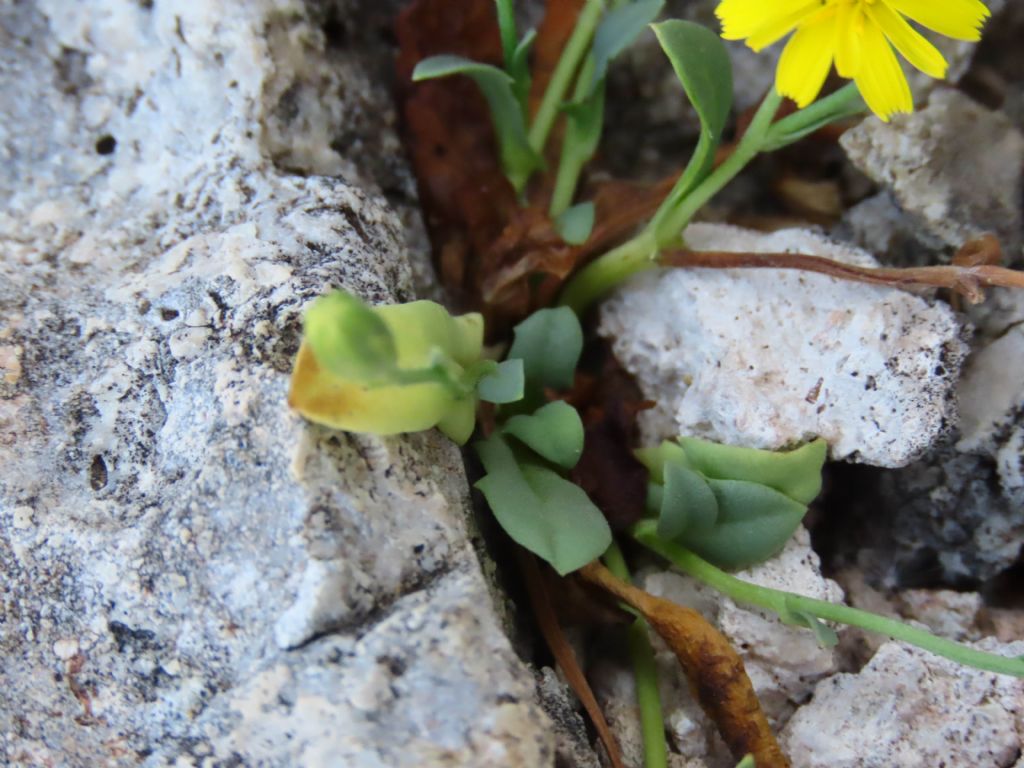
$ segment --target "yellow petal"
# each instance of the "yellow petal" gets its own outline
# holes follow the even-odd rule
[[[429,429],[446,417],[458,403],[444,386],[434,383],[368,388],[350,383],[332,374],[319,366],[309,346],[304,341],[300,348],[293,371],[288,399],[289,405],[311,421],[334,428],[355,432],[388,435]]]
[[[980,31],[985,21],[990,15],[989,9],[979,0],[881,0],[893,9],[926,27],[945,36],[966,41],[976,41],[980,39]]]
[[[834,52],[836,29],[836,17],[831,15],[816,23],[801,27],[787,44],[780,59],[777,74],[777,88],[779,93],[792,99],[802,108],[810,104],[818,96],[830,69]]]
[[[882,30],[887,38],[906,59],[919,70],[934,78],[941,79],[946,75],[947,63],[941,52],[918,32],[901,16],[884,3],[876,3],[867,6],[867,14]]]
[[[887,122],[894,113],[913,111],[913,100],[907,79],[900,66],[899,61],[879,27],[874,24],[866,24],[864,32],[863,57],[861,68],[854,79],[867,105],[878,117]]]
[[[731,0],[723,0],[716,9],[716,14],[723,24],[723,38],[734,40],[745,39],[759,34],[762,30],[778,28],[781,24],[785,29],[777,34],[776,41],[793,29],[802,17],[820,8],[823,0]]]
[[[798,26],[815,22],[818,13],[832,14],[832,9],[822,9],[820,2],[805,2],[804,5],[786,16],[775,18],[769,23],[763,24],[748,37],[747,45],[755,51],[759,51],[777,42]]]
[[[853,78],[861,66],[862,54],[862,42],[864,23],[864,14],[860,4],[844,3],[838,7],[836,27],[836,51],[835,62],[837,71],[841,77]]]

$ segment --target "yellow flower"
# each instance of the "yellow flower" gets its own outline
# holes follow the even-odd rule
[[[868,107],[886,122],[895,113],[913,111],[913,102],[909,86],[893,47],[914,66],[931,77],[944,78],[948,64],[940,52],[909,23],[907,19],[948,37],[971,42],[980,39],[980,28],[991,13],[980,0],[723,0],[715,11],[723,25],[723,38],[735,40],[744,39],[757,52],[795,31],[782,53],[777,72],[777,90],[804,108],[816,98],[834,62],[840,76],[854,80]]]

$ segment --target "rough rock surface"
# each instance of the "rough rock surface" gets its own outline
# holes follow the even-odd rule
[[[975,325],[974,354],[969,357],[956,391],[962,418],[960,428],[950,443],[944,444],[904,469],[852,480],[846,486],[858,489],[834,500],[848,509],[830,520],[835,539],[858,542],[859,552],[844,555],[847,565],[859,564],[873,583],[887,588],[938,584],[977,589],[1021,560],[1024,537],[1024,336],[1024,292],[992,291],[987,302],[971,309],[970,316]]]
[[[304,3],[270,0],[241,4],[168,0],[40,3],[0,3],[0,317],[0,572],[4,581],[0,610],[0,764],[37,766],[206,765],[318,766],[543,765],[554,760],[548,721],[534,702],[534,680],[511,650],[470,542],[467,489],[458,450],[435,433],[382,441],[319,430],[289,413],[283,401],[303,305],[331,285],[343,285],[374,302],[411,298],[413,279],[395,214],[371,194],[388,175],[368,156],[392,139],[361,97],[373,89],[352,45],[338,52]],[[358,4],[338,3],[336,13],[352,22]]]
[[[843,135],[841,142],[853,164],[877,182],[889,188],[903,210],[922,228],[921,236],[930,235],[932,244],[959,248],[965,241],[990,231],[998,235],[1013,260],[1019,260],[1024,220],[1020,203],[1024,187],[1024,137],[1003,114],[986,109],[958,91],[942,90],[933,93],[928,106],[910,115],[896,117],[889,123],[869,119]]]
[[[613,340],[614,354],[637,379],[645,396],[659,404],[640,418],[646,442],[686,433],[722,442],[774,449],[819,435],[829,442],[832,459],[848,459],[886,467],[902,466],[921,455],[956,422],[954,389],[965,350],[958,321],[948,308],[898,290],[841,281],[799,271],[682,269],[641,274],[602,306],[599,333]],[[685,232],[688,245],[696,250],[812,253],[859,265],[875,265],[870,255],[807,230],[786,230],[767,235],[722,225],[694,224]]]
[[[901,644],[887,642],[858,675],[837,675],[819,684],[811,702],[800,709],[789,722],[782,736],[782,745],[792,755],[794,768],[931,768],[935,766],[1011,766],[1019,756],[1024,734],[1024,681],[967,668]],[[1007,655],[1024,653],[1024,641],[1005,645],[987,639],[977,647]]]

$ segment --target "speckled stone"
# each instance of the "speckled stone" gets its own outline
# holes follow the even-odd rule
[[[543,766],[555,759],[549,722],[535,701],[533,676],[513,653],[470,540],[468,489],[459,450],[436,432],[379,440],[312,427],[287,409],[285,395],[303,307],[330,286],[343,286],[374,302],[408,300],[416,294],[400,220],[376,192],[386,180],[385,148],[395,149],[386,89],[372,81],[357,42],[341,49],[327,45],[324,8],[285,0],[233,4],[171,0],[0,4],[0,461],[0,687],[0,763],[5,765],[104,766]],[[359,3],[337,3],[337,14],[362,14]]]

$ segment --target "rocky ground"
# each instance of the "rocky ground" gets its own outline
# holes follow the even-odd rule
[[[342,286],[376,303],[436,294],[409,175],[395,130],[389,28],[398,0],[255,0],[246,4],[179,0],[0,1],[0,686],[0,764],[29,766],[599,766],[575,705],[552,670],[538,668],[477,531],[460,452],[437,433],[376,440],[318,429],[288,411],[284,400],[303,307],[329,286]],[[1007,654],[1024,654],[1024,613],[1018,599],[1024,526],[1024,297],[997,291],[983,307],[960,311],[940,298],[789,273],[678,272],[639,279],[604,306],[600,328],[658,409],[644,417],[648,440],[681,432],[773,448],[819,433],[831,443],[830,486],[809,522],[780,557],[743,575],[752,580],[919,621],[937,632]],[[784,228],[771,233],[713,223],[695,224],[687,237],[707,248],[805,251],[859,264],[941,263],[967,238],[993,230],[1009,261],[1021,267],[1024,152],[1023,2],[1007,0],[982,46],[951,50],[961,89],[920,83],[923,110],[887,125],[868,119],[819,159],[788,156],[757,166],[708,216]],[[1024,766],[1024,685],[848,630],[836,652],[820,650],[811,637],[651,564],[638,574],[641,587],[702,609],[735,643],[795,766]],[[673,167],[693,119],[657,66],[649,39],[620,67],[614,88],[646,109],[622,111],[608,138],[635,173]],[[666,651],[658,653],[674,767],[732,766]],[[627,667],[613,647],[585,647],[597,693],[632,765],[640,765],[637,721]],[[758,184],[781,176],[828,191],[841,203],[826,218],[781,205]],[[771,68],[735,46],[739,107],[754,103]],[[676,2],[678,13],[708,21],[712,2]],[[653,127],[642,147],[623,138],[638,119]]]

